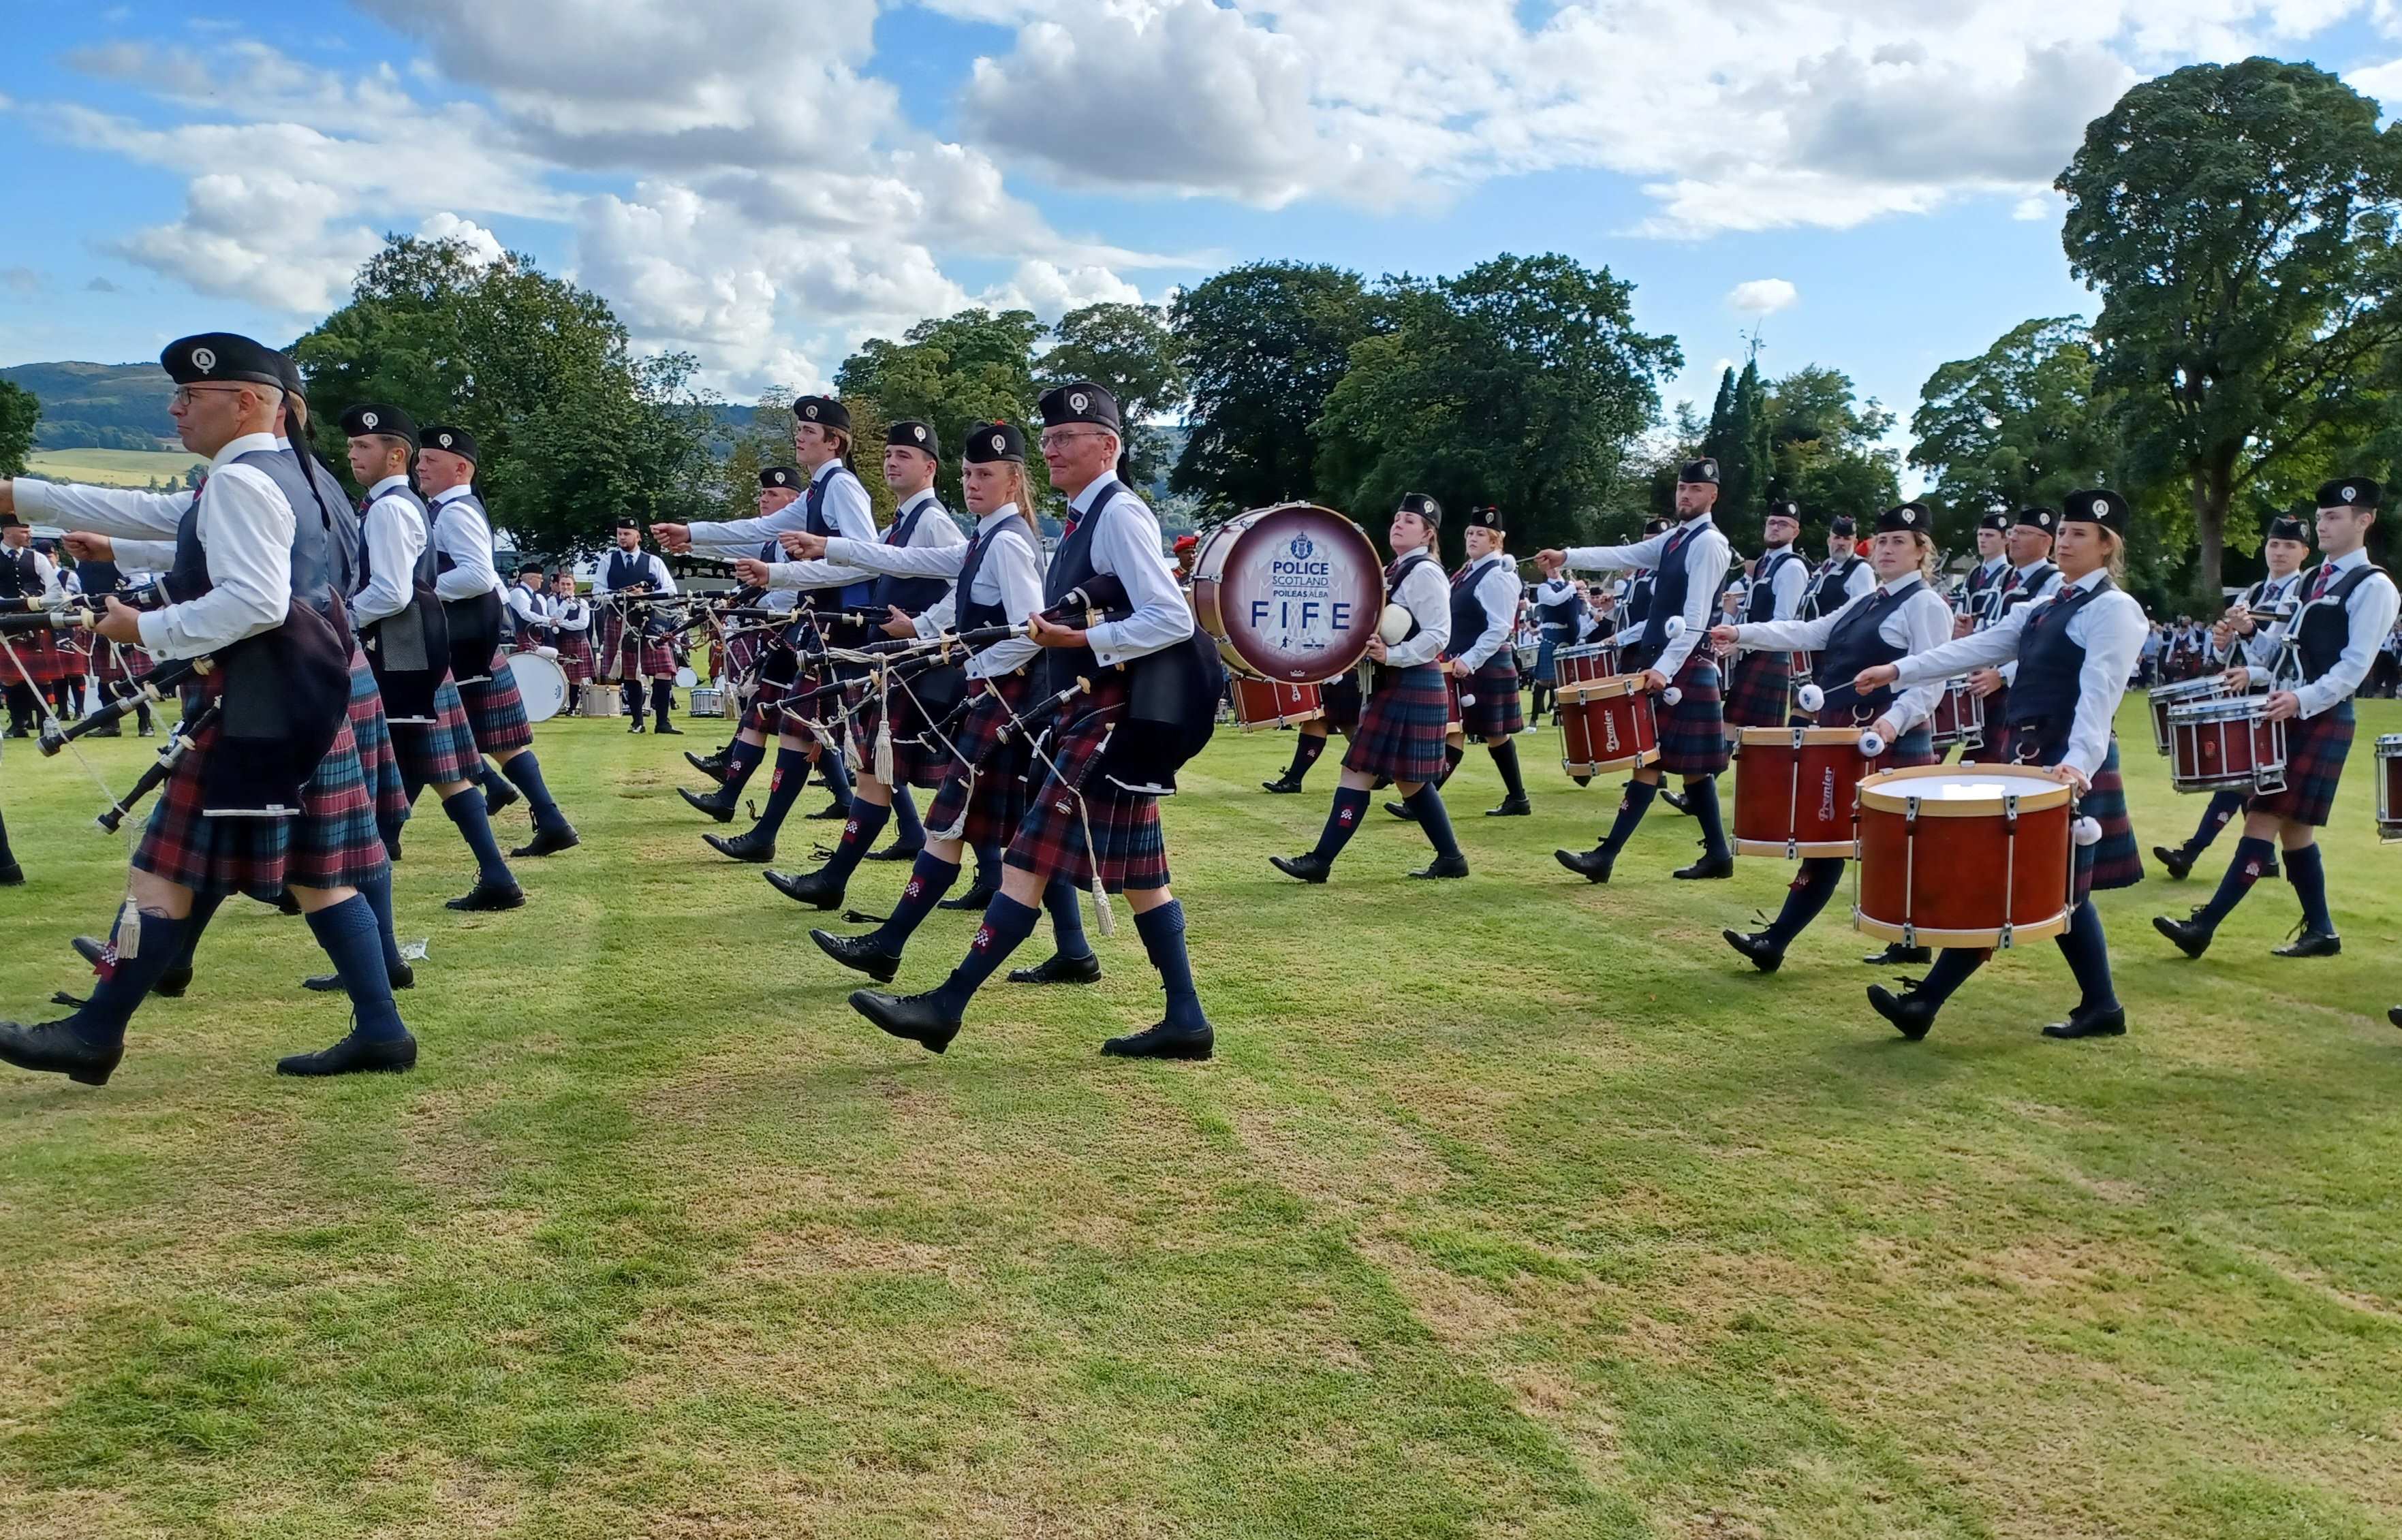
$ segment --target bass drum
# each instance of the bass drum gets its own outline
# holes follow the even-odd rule
[[[516,653],[504,659],[504,666],[513,677],[529,723],[537,723],[549,720],[563,709],[568,698],[568,681],[564,672],[556,662],[533,653]]]
[[[1307,503],[1290,503],[1247,513],[1210,530],[1196,552],[1191,590],[1195,616],[1232,672],[1277,683],[1317,683],[1344,675],[1360,664],[1386,608],[1384,568],[1374,543],[1357,524],[1332,510]]]

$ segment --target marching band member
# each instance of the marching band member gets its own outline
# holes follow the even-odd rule
[[[1113,474],[1124,447],[1115,397],[1096,383],[1079,381],[1046,392],[1041,399],[1043,454],[1052,483],[1070,498],[1067,527],[1045,576],[1044,603],[1054,607],[1106,576],[1123,586],[1128,615],[1076,627],[1034,616],[1033,639],[1047,650],[1046,685],[1054,694],[1089,681],[1089,689],[1069,696],[1048,742],[1046,771],[1006,851],[1003,891],[993,900],[967,954],[939,990],[909,997],[859,990],[850,1004],[884,1031],[942,1052],[959,1031],[964,1008],[983,983],[1029,934],[1042,912],[1036,905],[1052,877],[1124,891],[1167,998],[1164,1019],[1143,1031],[1106,1041],[1103,1054],[1204,1060],[1213,1052],[1213,1035],[1192,979],[1182,907],[1172,895],[1156,797],[1111,776],[1102,759],[1117,730],[1133,721],[1134,672],[1148,666],[1192,675],[1180,709],[1194,714],[1215,708],[1200,695],[1200,671],[1190,665],[1197,627],[1163,551],[1155,517]]]
[[[2206,952],[2216,929],[2265,871],[2277,841],[2302,914],[2298,937],[2272,953],[2281,957],[2334,956],[2341,948],[2327,901],[2316,830],[2327,823],[2356,724],[2352,701],[2402,606],[2402,594],[2386,573],[2369,562],[2365,546],[2382,498],[2379,484],[2363,476],[2327,482],[2319,488],[2316,525],[2322,560],[2302,589],[2302,606],[2288,628],[2299,651],[2299,678],[2287,688],[2269,679],[2268,720],[2288,722],[2285,788],[2247,799],[2244,833],[2216,895],[2185,922],[2159,916],[2153,924],[2191,958]],[[2227,685],[2238,693],[2248,689],[2256,670],[2248,665],[2228,670]]]
[[[1686,880],[1732,877],[1732,856],[1724,835],[1715,779],[1730,762],[1720,719],[1721,676],[1706,635],[1731,554],[1710,514],[1718,493],[1718,463],[1705,457],[1681,468],[1675,496],[1681,521],[1672,532],[1630,545],[1544,551],[1536,559],[1546,572],[1567,565],[1599,570],[1650,568],[1655,575],[1649,616],[1636,649],[1648,690],[1661,694],[1673,685],[1679,698],[1659,703],[1661,759],[1634,772],[1609,833],[1592,852],[1555,851],[1560,864],[1595,883],[1608,882],[1616,857],[1641,821],[1666,772],[1682,777],[1689,803],[1704,829],[1704,857],[1674,875]],[[1678,616],[1683,630],[1672,639],[1666,622]]]
[[[580,687],[592,681],[596,672],[591,636],[591,606],[578,594],[573,571],[564,563],[552,576],[549,591],[544,598],[544,612],[559,654],[558,661],[571,686],[567,714],[581,714]]]
[[[644,732],[644,685],[648,682],[650,702],[661,734],[679,734],[670,722],[674,665],[666,636],[658,634],[650,618],[621,603],[608,606],[603,612],[600,669],[604,679],[614,672],[620,678],[624,708],[630,719],[629,734]],[[595,602],[620,595],[676,593],[675,580],[660,556],[642,550],[640,524],[628,516],[618,518],[614,531],[615,545],[595,571]]]
[[[110,704],[118,697],[117,684],[132,686],[148,676],[153,665],[148,653],[136,647],[120,647],[89,631],[95,708]],[[126,566],[116,559],[78,556],[76,575],[86,597],[97,604],[109,594],[147,584],[155,575],[148,571]],[[150,736],[155,731],[148,699],[134,693],[134,712],[140,736]],[[121,726],[114,722],[90,735],[106,737],[121,736]]]
[[[1791,548],[1801,530],[1799,504],[1789,502],[1772,502],[1763,524],[1764,549],[1748,582],[1742,621],[1751,626],[1794,622],[1801,614],[1811,587],[1811,565]],[[1789,715],[1792,659],[1788,652],[1753,648],[1735,661],[1730,673],[1723,720],[1729,742],[1736,744],[1745,726],[1782,726]],[[1834,609],[1822,609],[1821,613],[1831,616]]]
[[[551,631],[545,596],[543,568],[537,561],[522,564],[514,581],[504,593],[504,601],[509,612],[513,644],[518,651],[530,651],[551,644]]]
[[[1858,552],[1856,521],[1848,516],[1838,516],[1830,520],[1828,541],[1828,558],[1814,569],[1810,578],[1810,600],[1818,615],[1831,615],[1844,604],[1879,585],[1871,566]]]
[[[57,682],[59,714],[65,720],[78,720],[85,714],[87,683],[92,670],[87,633],[70,632],[56,639],[59,647],[61,673]],[[58,578],[64,597],[81,598],[85,593],[76,570],[61,570]]]
[[[941,447],[934,429],[923,421],[903,420],[890,426],[883,453],[883,474],[898,502],[892,523],[881,540],[866,541],[799,531],[782,536],[783,545],[801,562],[738,562],[738,576],[755,586],[802,588],[808,581],[802,563],[821,562],[876,574],[867,612],[885,614],[890,636],[915,635],[915,621],[947,597],[965,554],[966,539],[934,490]],[[922,740],[928,726],[904,697],[893,701],[890,721],[878,702],[863,701],[852,717],[851,740],[860,749],[860,765],[844,830],[832,856],[817,871],[798,875],[769,869],[765,880],[789,899],[822,910],[839,908],[850,874],[882,832],[899,797],[913,784],[935,785],[940,772],[936,746]],[[890,783],[878,777],[876,763],[879,731],[890,739],[893,768]]]
[[[1553,700],[1557,683],[1556,653],[1560,647],[1576,644],[1581,628],[1580,620],[1587,608],[1574,583],[1563,572],[1549,575],[1534,591],[1534,612],[1538,639],[1538,657],[1533,684],[1533,707],[1530,720],[1539,722]]]
[[[1718,627],[1710,639],[1719,647],[1820,653],[1826,701],[1815,717],[1796,711],[1792,725],[1867,724],[1890,747],[1879,768],[1936,763],[1927,724],[1940,692],[1940,683],[1923,684],[1899,694],[1889,686],[1860,693],[1851,682],[1867,668],[1936,648],[1952,636],[1951,611],[1930,584],[1936,553],[1930,534],[1932,516],[1921,503],[1905,503],[1879,516],[1868,559],[1878,582],[1866,595],[1848,599],[1833,613],[1815,619],[1760,622]],[[1803,859],[1776,919],[1758,934],[1723,930],[1727,942],[1764,972],[1775,972],[1791,942],[1820,913],[1838,888],[1846,861],[1838,856]],[[1925,962],[1925,951],[1895,944],[1871,963]]]
[[[2112,983],[2106,940],[2091,888],[2127,886],[2141,878],[2140,861],[2127,819],[2112,721],[2128,684],[2147,624],[2140,604],[2119,586],[2130,509],[2116,491],[2082,490],[2071,493],[2057,520],[2061,581],[2043,600],[2011,606],[1995,626],[1892,663],[1872,666],[1856,676],[1859,691],[1942,682],[1967,667],[2019,664],[2009,695],[2008,731],[2014,763],[2049,769],[2053,777],[2083,791],[2082,812],[2103,827],[2100,842],[2074,848],[2076,903],[2067,930],[2055,940],[2081,991],[2068,1020],[2044,1026],[2044,1036],[2064,1038],[2121,1035],[2126,1020]],[[1982,949],[1940,951],[1926,979],[1898,996],[1878,984],[1867,989],[1871,1006],[1912,1041],[1925,1038],[1945,1000],[1991,955]]]
[[[781,639],[750,633],[728,639],[725,646],[725,685],[749,687],[727,694],[729,702],[742,696],[736,717],[736,737],[706,757],[685,750],[686,763],[731,791],[711,798],[679,788],[685,801],[722,823],[731,818],[739,792],[765,757],[767,736],[773,731],[773,702],[793,681],[796,659]],[[774,520],[778,529],[799,526],[774,517],[797,501],[806,480],[797,468],[775,464],[760,470],[756,517],[765,524]],[[776,532],[759,538],[754,551],[711,538],[723,527],[701,524],[688,527],[694,553],[723,560],[750,557],[764,563],[780,562],[783,557]],[[798,601],[796,591],[758,593],[755,605],[764,610],[791,611]]]
[[[1437,852],[1435,861],[1410,875],[1420,878],[1456,878],[1470,874],[1441,796],[1448,708],[1443,669],[1438,661],[1447,650],[1459,603],[1457,584],[1446,584],[1436,552],[1442,510],[1432,498],[1414,492],[1401,498],[1388,529],[1388,543],[1397,555],[1387,570],[1387,591],[1411,614],[1411,629],[1401,640],[1387,644],[1379,634],[1369,640],[1367,653],[1374,667],[1374,687],[1343,763],[1343,774],[1317,847],[1296,858],[1270,857],[1276,869],[1306,883],[1324,883],[1366,811],[1371,790],[1379,778],[1390,778]]]
[[[2063,584],[2062,571],[2050,561],[2054,535],[2061,515],[2047,507],[2021,509],[2006,537],[2006,553],[2011,567],[1989,599],[1983,628],[1998,626],[2012,612],[2053,595]],[[1984,700],[1984,746],[1974,752],[1977,759],[1990,763],[2008,762],[2008,689],[2015,667],[1972,669],[1967,675],[1969,693]]]
[[[36,632],[9,638],[7,650],[0,650],[0,685],[4,685],[10,721],[7,736],[24,739],[38,724],[44,694],[59,676],[62,660],[55,643],[48,633]],[[0,529],[0,598],[39,598],[46,604],[58,604],[65,594],[57,570],[48,557],[32,548],[32,529],[21,522]]]
[[[2299,519],[2282,516],[2273,520],[2262,548],[2268,575],[2249,588],[2214,630],[2224,635],[2230,663],[2259,670],[2256,677],[2275,686],[2278,658],[2288,633],[2285,624],[2261,625],[2253,613],[2267,607],[2283,605],[2298,598],[2300,567],[2310,552],[2308,530]],[[2155,846],[2153,852],[2174,880],[2184,881],[2197,858],[2209,848],[2226,824],[2245,806],[2248,795],[2226,789],[2213,794],[2193,835],[2179,847]],[[2276,875],[2273,856],[2260,875]]]
[[[532,745],[532,734],[513,678],[497,661],[503,609],[489,515],[473,488],[478,447],[465,428],[436,426],[423,430],[418,463],[418,485],[428,501],[431,547],[435,554],[435,592],[443,602],[450,640],[451,672],[480,754],[490,756],[528,802],[535,829],[530,844],[509,851],[512,859],[541,858],[579,845],[578,837],[546,788]],[[489,804],[495,777],[483,777]]]
[[[1292,762],[1277,778],[1261,783],[1271,793],[1292,794],[1303,791],[1305,777],[1323,753],[1332,733],[1341,732],[1348,742],[1356,736],[1361,720],[1362,699],[1356,670],[1319,683],[1320,715],[1296,726]]]
[[[352,1031],[329,1049],[280,1061],[279,1073],[313,1076],[412,1067],[417,1047],[398,1015],[377,934],[379,919],[356,885],[389,872],[350,723],[348,654],[324,530],[295,506],[316,496],[292,454],[278,447],[273,429],[283,404],[283,373],[269,349],[233,334],[205,334],[170,343],[160,362],[177,387],[171,411],[185,447],[212,460],[205,484],[173,521],[148,510],[107,514],[101,532],[146,543],[173,533],[172,591],[191,597],[140,614],[111,599],[100,633],[170,659],[215,657],[203,694],[248,718],[239,742],[205,724],[163,785],[131,861],[130,896],[101,961],[93,995],[68,1018],[30,1027],[0,1022],[0,1060],[93,1085],[105,1083],[121,1059],[127,1024],[156,982],[188,957],[187,942],[224,895],[239,890],[270,902],[289,892],[334,964],[352,1004]]]
[[[878,540],[869,495],[847,462],[853,434],[848,407],[835,398],[810,395],[794,401],[794,454],[808,480],[801,496],[767,516],[727,523],[655,524],[653,531],[670,550],[740,549],[790,533],[837,536],[871,544]],[[778,754],[766,806],[752,829],[739,836],[704,835],[705,843],[732,859],[763,864],[773,859],[778,835],[813,763],[836,801],[809,818],[848,818],[851,789],[838,742],[822,746],[810,726],[839,711],[819,697],[787,709],[769,703],[760,707],[757,727],[764,754],[765,730],[772,722],[778,730]],[[838,617],[864,611],[872,597],[872,573],[821,561],[783,565],[799,597],[800,617],[787,635],[788,645],[814,650],[828,644],[845,646],[865,639],[860,624]],[[741,780],[729,774],[719,799],[686,796],[686,801],[725,822]],[[827,668],[820,678],[830,681],[837,673]],[[746,714],[744,738],[751,736],[751,718]]]
[[[1962,578],[1958,591],[1960,602],[1954,623],[1954,635],[1966,635],[1978,625],[1990,599],[1997,590],[2009,569],[2006,547],[2007,536],[2012,521],[2010,514],[1996,509],[1980,516],[1975,535],[1979,562]]]
[[[1463,535],[1468,558],[1450,580],[1451,626],[1439,669],[1446,678],[1452,722],[1443,749],[1443,767],[1434,784],[1446,785],[1463,759],[1466,739],[1471,730],[1486,746],[1504,782],[1504,802],[1486,816],[1529,816],[1531,812],[1512,736],[1524,728],[1515,655],[1510,640],[1524,587],[1505,552],[1506,537],[1498,507],[1472,508]],[[1407,821],[1416,815],[1406,800],[1387,802],[1386,811]]]

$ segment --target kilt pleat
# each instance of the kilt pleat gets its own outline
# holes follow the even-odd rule
[[[1049,760],[1032,759],[1033,767],[1043,773],[1006,852],[1005,862],[1044,879],[1059,876],[1083,888],[1091,886],[1097,869],[1101,885],[1111,892],[1165,887],[1170,879],[1156,798],[1125,792],[1098,774],[1099,763],[1113,730],[1125,715],[1130,693],[1128,677],[1123,668],[1104,670],[1091,694],[1063,707],[1059,722],[1045,746]]]
[[[1438,779],[1445,769],[1444,742],[1450,714],[1448,679],[1435,665],[1428,664],[1398,670],[1378,668],[1375,688],[1368,696],[1344,758],[1345,770],[1416,784]]]
[[[2077,847],[2077,899],[2081,902],[2095,888],[2108,890],[2135,886],[2145,878],[2140,848],[2132,824],[2119,762],[2118,742],[2114,735],[2104,763],[2078,804],[2079,815],[2094,818],[2101,825],[2101,837],[2093,846]]]
[[[439,786],[475,778],[481,756],[466,715],[459,688],[446,677],[437,688],[434,697],[435,722],[429,724],[391,723],[393,751],[406,782],[421,786]]]
[[[582,634],[561,635],[557,648],[558,655],[557,661],[571,684],[577,685],[589,682],[595,678],[595,664],[592,645],[588,636]]]
[[[1472,674],[1458,692],[1461,701],[1460,721],[1468,736],[1485,738],[1515,735],[1525,727],[1520,683],[1513,653],[1505,647]]]
[[[2344,766],[2355,735],[2355,713],[2349,698],[2313,719],[2295,718],[2286,723],[2285,789],[2278,792],[2255,795],[2247,800],[2246,811],[2270,814],[2295,822],[2322,827],[2329,823]]]
[[[1727,727],[1775,726],[1787,721],[1790,707],[1791,654],[1780,652],[1758,651],[1744,653],[1732,666],[1721,718]]]
[[[489,679],[455,685],[479,752],[499,758],[531,746],[532,735],[512,671],[497,664]]]
[[[1023,673],[971,682],[972,705],[951,738],[956,756],[937,744],[932,754],[942,776],[937,793],[922,818],[929,832],[949,830],[965,818],[959,837],[972,846],[1007,843],[1014,835],[1025,810],[1027,772],[1030,760],[1023,733],[1002,736],[1011,710],[1023,710],[1031,686]]]
[[[613,610],[603,610],[600,624],[600,678],[611,681],[619,681],[635,672],[646,679],[672,677],[676,668],[669,644],[642,637],[638,628],[629,628],[624,618]]]
[[[1667,774],[1691,777],[1723,773],[1732,759],[1723,731],[1721,674],[1715,654],[1703,645],[1695,647],[1671,683],[1681,692],[1679,701],[1671,707],[1662,695],[1654,697],[1661,769]]]
[[[410,806],[378,686],[363,651],[352,643],[349,714],[363,775],[369,789],[378,819],[406,821]]]
[[[389,871],[377,824],[374,800],[358,758],[355,736],[346,718],[331,748],[302,790],[299,812],[283,818],[210,818],[203,814],[202,783],[207,756],[220,734],[217,724],[209,724],[163,784],[131,859],[131,866],[203,894],[242,894],[273,902],[287,886],[323,889],[355,886]]]
[[[14,634],[7,639],[7,648],[0,648],[0,687],[23,682],[37,688],[57,682],[66,672],[63,655],[51,635],[42,632]]]

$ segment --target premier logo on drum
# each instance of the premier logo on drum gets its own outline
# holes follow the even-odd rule
[[[1835,801],[1837,779],[1835,771],[1831,765],[1824,770],[1818,816],[1822,823],[1831,824],[1835,819]]]
[[[1620,751],[1621,742],[1614,716],[1605,712],[1600,718],[1605,733],[1605,754],[1615,755]]]

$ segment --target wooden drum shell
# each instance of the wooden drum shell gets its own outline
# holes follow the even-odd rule
[[[2057,936],[2067,928],[2074,859],[2072,798],[2066,786],[2032,773],[1938,766],[1889,770],[1865,778],[1859,788],[1857,892],[1854,925],[1862,932],[1886,941],[1944,948],[1992,948]],[[1991,795],[1919,801],[1913,824],[1908,799],[1944,783],[1991,783]],[[2014,836],[2004,806],[2005,789],[2019,793]]]

